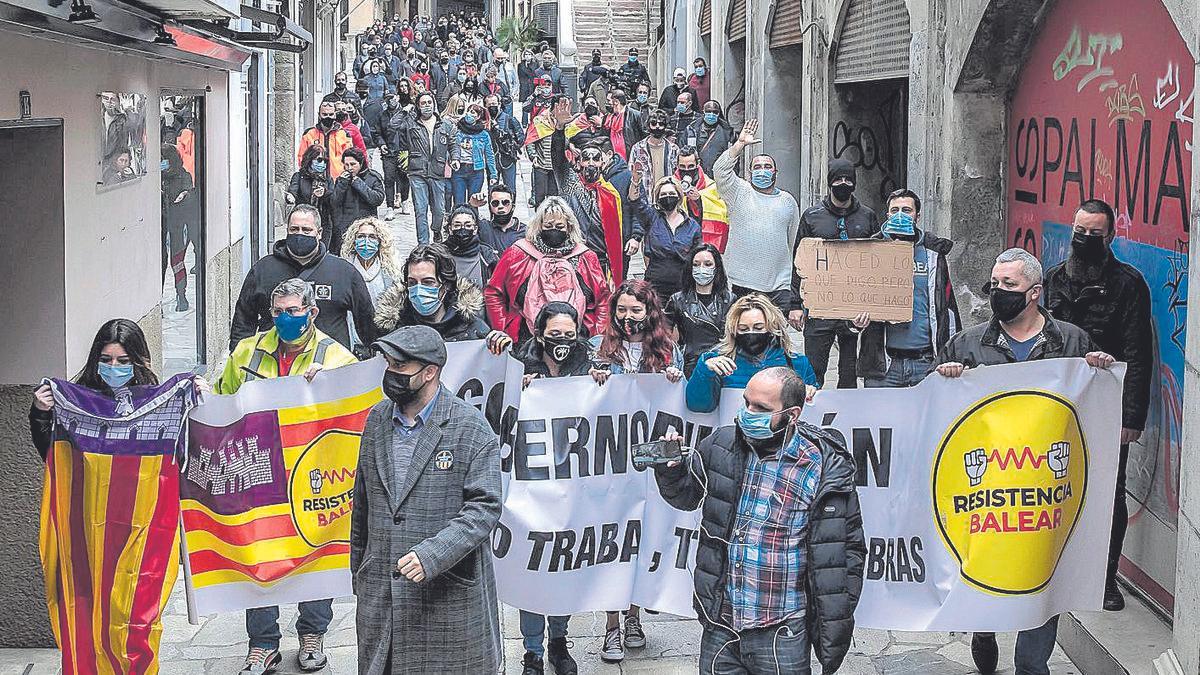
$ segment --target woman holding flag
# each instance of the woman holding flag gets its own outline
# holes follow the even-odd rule
[[[156,672],[162,613],[179,569],[179,464],[176,456],[187,412],[210,387],[203,379],[187,374],[176,375],[161,385],[151,366],[150,352],[142,329],[130,319],[113,319],[100,326],[83,367],[72,381],[51,380],[37,388],[29,416],[32,440],[46,464],[40,538],[40,550],[51,626],[62,655],[63,674],[107,672]]]

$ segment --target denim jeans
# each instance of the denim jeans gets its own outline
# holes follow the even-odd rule
[[[466,203],[469,196],[479,192],[483,185],[484,171],[467,168],[461,168],[453,172],[451,180],[453,199],[453,206],[458,206]]]
[[[892,357],[887,372],[880,378],[864,378],[864,386],[870,388],[891,388],[910,387],[918,384],[934,369],[934,358],[931,352],[928,356],[916,359]]]
[[[279,610],[277,606],[255,608],[246,610],[246,625],[250,648],[278,649],[282,633],[278,625]],[[296,625],[298,634],[303,635],[309,634],[324,635],[327,631],[333,616],[331,599],[319,600],[298,603],[299,615]]]
[[[807,675],[811,674],[810,661],[810,645],[804,618],[800,616],[769,627],[740,631],[740,638],[726,628],[718,626],[706,627],[701,636],[699,663],[699,673],[706,675]]]
[[[1053,652],[1055,646],[1059,616],[1052,617],[1040,627],[1019,631],[1014,651],[1015,675],[1050,675],[1050,670],[1047,664]],[[994,633],[978,633],[978,635],[990,636],[994,637]]]
[[[441,178],[435,178],[416,176],[410,176],[410,185],[412,193],[417,238],[418,244],[428,244],[430,240],[430,227],[441,230],[444,212],[443,207],[446,191],[446,180]]]
[[[505,185],[514,191],[514,194],[517,190],[516,180],[517,182],[517,162],[515,159],[510,167],[506,168],[500,168],[501,177]]]
[[[569,616],[552,616],[548,617],[536,613],[520,610],[520,627],[525,650],[533,653],[540,657],[544,655],[545,648],[543,639],[546,625],[549,624],[549,639],[566,638]]]

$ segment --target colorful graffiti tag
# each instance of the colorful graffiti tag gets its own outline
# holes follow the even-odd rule
[[[1125,0],[1064,0],[1058,3],[1035,43],[1022,72],[1010,112],[1008,187],[1009,224],[1008,241],[1038,255],[1047,266],[1061,261],[1067,255],[1074,211],[1082,199],[1100,198],[1115,206],[1118,217],[1114,255],[1141,270],[1151,288],[1160,377],[1144,439],[1131,449],[1128,483],[1132,529],[1149,520],[1161,533],[1127,537],[1126,555],[1160,590],[1170,595],[1174,578],[1148,570],[1165,568],[1154,558],[1169,555],[1173,569],[1181,433],[1188,255],[1189,189],[1196,89],[1190,52],[1160,0],[1147,0],[1132,14]]]

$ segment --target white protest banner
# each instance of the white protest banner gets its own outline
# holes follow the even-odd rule
[[[975,369],[956,381],[934,376],[915,388],[825,391],[806,407],[804,419],[842,434],[856,459],[867,546],[864,589],[856,617],[863,627],[903,630],[1011,630],[1035,627],[1059,612],[1100,608],[1117,461],[1123,365],[1106,371],[1091,368],[1078,358]],[[716,425],[730,423],[741,398],[739,391],[725,390],[719,413],[699,415],[685,411],[682,384],[670,385],[661,375],[614,376],[601,388],[585,377],[535,381],[525,392],[503,469],[509,476],[503,519],[493,538],[499,593],[506,603],[547,614],[619,609],[632,604],[691,616],[691,580],[698,513],[680,513],[662,502],[651,473],[632,470],[629,445],[657,437],[672,425],[681,425],[692,446]]]

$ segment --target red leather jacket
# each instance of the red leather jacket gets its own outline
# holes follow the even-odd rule
[[[514,340],[519,340],[523,318],[522,310],[523,288],[527,283],[534,267],[535,259],[515,245],[504,250],[484,291],[484,299],[489,323],[493,329],[503,330]],[[576,271],[588,300],[582,322],[592,336],[603,332],[608,322],[610,288],[595,252],[588,250],[578,256],[579,264]]]

